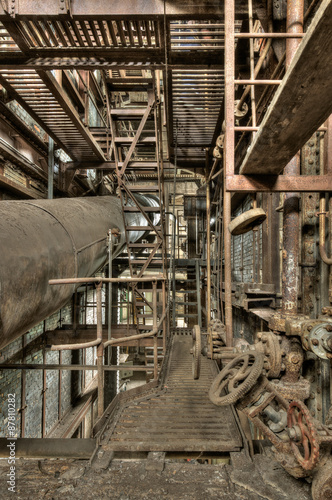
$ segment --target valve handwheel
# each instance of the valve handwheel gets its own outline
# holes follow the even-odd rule
[[[287,413],[287,429],[290,437],[292,449],[295,457],[303,469],[308,470],[314,469],[319,459],[319,444],[317,432],[313,420],[307,407],[300,401],[295,400],[290,403]]]
[[[244,396],[255,384],[263,369],[264,358],[263,354],[253,351],[238,356],[228,363],[218,375],[213,382],[209,391],[209,397],[212,402],[213,403],[219,406],[234,404]],[[225,389],[229,393],[225,395]]]
[[[200,374],[201,354],[201,333],[200,328],[197,324],[193,327],[192,336],[193,341],[192,348],[192,356],[193,354],[192,363],[192,368],[193,378],[195,379],[199,379]]]

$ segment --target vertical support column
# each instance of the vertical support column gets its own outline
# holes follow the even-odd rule
[[[202,319],[201,302],[200,283],[200,268],[199,261],[197,258],[195,262],[196,280],[196,290],[197,306],[198,320],[198,324],[201,328],[202,326]]]
[[[207,254],[206,258],[207,268],[207,301],[206,305],[207,311],[207,329],[210,323],[211,317],[211,232],[210,221],[211,217],[210,198],[210,188],[209,183],[207,183],[206,190],[206,213],[207,235]]]
[[[98,389],[98,417],[100,418],[104,411],[104,382],[103,377],[104,373],[103,368],[103,359],[104,349],[102,341],[102,296],[101,298],[102,283],[98,283],[96,287],[97,293],[96,299],[97,311],[97,339],[101,341],[97,348],[97,367]]]
[[[21,373],[21,438],[25,438],[25,422],[26,400],[26,370],[22,370]],[[25,351],[26,343],[26,337],[25,333],[22,337],[22,350],[23,354],[22,359],[22,363],[25,364],[26,362],[26,349]]]
[[[152,299],[153,311],[153,329],[157,328],[157,282],[154,281],[152,285],[153,285],[153,295]],[[157,380],[158,376],[158,339],[157,337],[158,333],[155,333],[154,338],[153,336],[154,344],[154,380]]]
[[[47,370],[43,369],[42,374],[43,379],[42,400],[42,436],[44,439],[46,432],[46,404],[47,378],[46,371]],[[46,362],[46,357],[45,344],[43,344],[43,363],[45,366]],[[43,334],[45,338],[45,331],[46,323],[44,319],[43,326]]]
[[[48,160],[48,199],[53,199],[54,181],[54,141],[50,136],[49,139]]]
[[[166,348],[167,330],[167,325],[166,316],[163,322],[163,352],[164,356],[166,352]],[[162,295],[163,313],[163,315],[166,309],[166,285],[165,281],[162,281]]]
[[[231,235],[228,229],[229,224],[231,221],[231,193],[226,191],[226,183],[227,175],[234,175],[234,148],[235,144],[234,127],[234,85],[235,63],[234,29],[235,15],[235,4],[234,0],[226,0],[225,3],[225,126],[226,124],[225,135],[224,166],[224,196],[223,207],[224,229],[224,253],[225,275],[225,309],[226,343],[228,347],[232,346],[233,340],[231,286]]]
[[[59,372],[58,385],[58,420],[60,420],[62,415],[61,406],[62,408],[62,371],[60,368]],[[62,351],[59,351],[59,364],[62,365]]]
[[[299,252],[299,197],[298,193],[286,193],[284,200],[283,223],[283,244],[282,263],[283,267],[282,272],[282,313],[293,314],[297,314],[298,304],[298,274]],[[288,0],[287,5],[287,33],[303,33],[303,0]],[[286,39],[286,70],[289,67],[301,39]],[[284,169],[284,175],[289,176],[300,175],[300,153],[299,151]]]

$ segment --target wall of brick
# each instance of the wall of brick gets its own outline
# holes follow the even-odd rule
[[[239,282],[251,282],[253,279],[253,248],[254,234],[252,230],[244,234],[232,237],[232,246],[231,250],[232,254],[232,281]],[[231,216],[234,218],[251,209],[252,201],[249,195]],[[256,268],[257,266],[257,256],[262,254],[262,229],[261,225],[256,233],[255,256]],[[261,258],[260,260],[259,268],[261,276]]]
[[[16,393],[16,409],[18,410],[22,407],[21,396],[23,378],[25,375],[26,400],[24,437],[42,437],[43,380],[43,370],[25,370],[24,375],[18,370],[5,370],[0,380],[0,436],[7,436],[7,398],[9,393]],[[0,362],[21,362],[37,364],[43,363],[44,355],[42,347],[44,330],[51,330],[64,323],[71,323],[72,307],[68,305],[31,329],[25,336],[26,345],[25,352],[25,360],[22,353],[23,337],[19,338],[7,346],[1,351]],[[51,371],[46,370],[46,379],[45,432],[47,434],[57,422],[59,415],[59,371],[55,370]],[[73,389],[72,381],[74,372],[63,370],[61,374],[61,414],[65,413],[70,407],[72,402],[82,390],[79,384]],[[59,352],[45,352],[46,363],[59,364]],[[73,356],[71,351],[63,351],[62,356],[62,364],[70,364]],[[17,410],[16,423],[17,435],[20,436],[22,432],[21,425],[21,414]]]

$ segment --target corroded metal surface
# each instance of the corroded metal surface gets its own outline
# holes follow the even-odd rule
[[[48,281],[53,278],[61,278],[90,276],[105,264],[107,256],[107,234],[110,229],[120,228],[120,233],[113,250],[113,257],[119,254],[124,245],[124,228],[120,202],[116,197],[104,197],[95,198],[83,198],[33,201],[3,201],[0,206],[0,253],[1,257],[0,268],[1,293],[0,300],[0,347],[4,346],[65,305],[69,300],[76,285],[49,286]],[[147,222],[138,214],[128,214],[126,218],[128,226],[147,226]],[[131,241],[143,236],[143,232],[130,231]]]
[[[165,384],[154,394],[144,398],[131,401],[120,413],[114,427],[107,433],[101,443],[104,449],[118,451],[230,451],[239,449],[242,445],[240,433],[235,420],[232,408],[228,406],[223,408],[216,407],[209,401],[208,390],[214,377],[217,373],[214,362],[202,356],[201,363],[201,372],[199,380],[193,380],[191,369],[191,357],[190,353],[191,337],[184,335],[180,336],[174,335]]]

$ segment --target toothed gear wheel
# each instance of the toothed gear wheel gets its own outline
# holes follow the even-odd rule
[[[245,395],[255,384],[261,374],[263,369],[264,358],[263,354],[252,351],[238,356],[228,363],[218,375],[213,382],[209,391],[209,398],[215,405],[222,406],[234,404],[245,396]],[[224,394],[226,390],[228,394]]]
[[[314,469],[318,462],[319,458],[319,443],[317,431],[316,431],[314,422],[306,405],[300,401],[294,399],[290,404],[287,413],[287,429],[290,437],[292,450],[296,459],[304,470],[310,470]]]
[[[192,356],[193,354],[192,363],[192,368],[193,378],[195,379],[199,379],[200,374],[201,356],[201,331],[199,326],[195,325],[193,328],[192,335],[193,340],[192,349]]]

